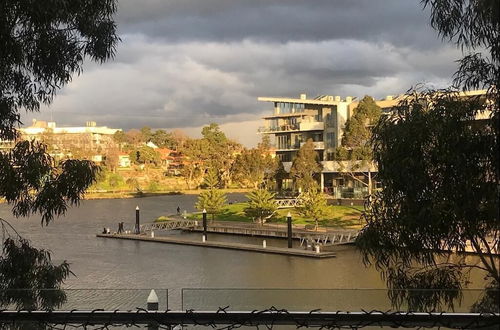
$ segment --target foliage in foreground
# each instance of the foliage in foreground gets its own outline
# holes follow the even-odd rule
[[[62,0],[55,5],[49,5],[44,1],[12,1],[0,1],[0,140],[15,141],[18,137],[17,127],[21,124],[20,111],[38,111],[41,104],[49,105],[59,89],[70,82],[74,73],[81,73],[83,63],[87,59],[101,63],[113,57],[117,40],[116,25],[112,17],[116,10],[116,1]],[[35,142],[23,141],[17,143],[10,152],[0,154],[0,196],[13,206],[13,212],[16,217],[40,213],[43,223],[48,224],[54,217],[64,214],[68,206],[77,204],[85,191],[95,180],[98,169],[91,161],[67,160],[56,166],[53,159],[48,154],[45,146]],[[0,289],[22,289],[57,288],[70,273],[67,262],[55,267],[51,262],[49,252],[32,247],[27,241],[19,237],[14,238],[8,237],[3,242],[4,248],[0,257]],[[0,303],[15,303],[18,307],[52,309],[64,301],[64,295],[56,290],[52,293],[36,290],[15,299],[1,290],[3,295]]]
[[[372,262],[383,271],[391,289],[452,289],[443,292],[443,302],[450,304],[468,280],[461,271],[474,266],[466,264],[465,257],[458,261],[450,262],[443,250],[464,251],[469,241],[481,260],[480,267],[488,273],[491,280],[499,282],[498,261],[491,254],[491,247],[484,243],[492,238],[497,246],[500,229],[498,214],[497,184],[494,179],[494,172],[498,162],[496,139],[489,121],[475,122],[475,115],[486,106],[484,99],[474,98],[462,101],[457,94],[449,91],[442,93],[417,91],[401,103],[393,114],[381,120],[375,130],[374,150],[375,158],[379,165],[379,178],[383,184],[383,190],[377,193],[364,217],[367,223],[358,242],[365,256],[365,261]],[[426,305],[436,308],[436,299],[430,295]],[[481,245],[486,249],[486,253],[481,250]]]
[[[18,236],[10,235],[3,242],[3,246],[2,255],[0,255],[0,306],[15,305],[17,309],[36,310],[51,310],[60,306],[66,301],[66,296],[63,290],[61,290],[61,285],[64,281],[71,273],[69,264],[65,261],[58,265],[52,263],[50,252],[46,250],[34,248],[29,241]],[[11,226],[2,219],[0,219],[4,235],[6,225]]]
[[[499,152],[498,138],[500,131],[500,96],[497,88],[500,84],[500,8],[495,0],[474,1],[460,0],[422,0],[423,4],[431,9],[431,24],[443,38],[449,39],[468,52],[459,62],[459,68],[455,75],[455,85],[465,91],[482,88],[487,90],[486,98],[463,98],[457,93],[449,91],[416,91],[400,104],[392,115],[379,121],[374,134],[374,155],[379,167],[379,177],[384,189],[377,194],[364,216],[367,223],[358,241],[367,263],[374,263],[383,273],[390,289],[401,288],[402,296],[392,290],[391,297],[396,305],[405,299],[411,309],[438,309],[443,304],[451,305],[466,283],[467,270],[478,268],[485,272],[489,281],[488,288],[500,289],[500,274],[497,257],[492,254],[492,249],[500,249],[500,229],[498,188],[500,181]],[[460,260],[450,260],[450,254],[441,249],[463,251],[468,242],[480,260],[479,264],[468,263],[463,255],[457,255]],[[409,289],[436,289],[437,296],[421,295],[415,299],[407,299]],[[489,290],[473,309],[491,312]],[[477,115],[483,115],[483,120],[476,120]],[[483,114],[490,110],[489,118]]]

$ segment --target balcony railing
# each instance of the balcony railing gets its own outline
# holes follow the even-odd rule
[[[299,129],[300,127],[300,131],[305,131],[320,130],[324,130],[324,122],[310,121],[302,121],[304,122],[300,122]]]
[[[316,141],[318,142],[313,142],[314,146],[314,149],[318,150],[325,149],[325,146],[323,141]],[[301,147],[307,142],[301,142],[300,144],[300,148]]]
[[[299,129],[299,125],[297,124],[290,124],[286,125],[283,125],[271,127],[261,127],[258,129],[259,133],[268,133],[281,132],[298,131]]]

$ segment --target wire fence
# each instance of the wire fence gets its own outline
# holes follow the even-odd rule
[[[484,294],[486,290],[464,290],[452,308],[446,307],[436,311],[411,310],[405,305],[394,308],[387,297],[388,290],[376,289],[282,289],[186,288],[178,290],[155,289],[153,295],[151,289],[64,289],[65,301],[49,310],[36,309],[30,310],[16,308],[16,297],[26,299],[28,293],[47,297],[51,290],[39,290],[35,293],[24,290],[0,290],[0,297],[3,304],[0,313],[0,329],[115,329],[130,328],[167,329],[187,327],[209,327],[213,329],[234,329],[243,327],[288,328],[297,328],[304,327],[326,329],[356,329],[370,327],[478,329],[500,329],[500,306],[492,305],[484,313],[471,313],[471,308]],[[430,290],[420,290],[424,295]],[[500,295],[497,289],[492,295]],[[7,304],[5,298],[11,299]]]

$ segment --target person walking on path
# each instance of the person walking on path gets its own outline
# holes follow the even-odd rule
[[[181,210],[179,205],[177,208],[177,215],[180,215],[180,210]]]

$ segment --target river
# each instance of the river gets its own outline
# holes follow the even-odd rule
[[[79,207],[70,208],[65,216],[57,219],[47,226],[41,226],[40,216],[18,219],[13,218],[10,207],[5,204],[0,204],[0,216],[12,223],[21,235],[31,240],[33,245],[50,250],[54,261],[67,260],[76,276],[68,279],[63,287],[70,289],[94,289],[98,292],[104,292],[108,289],[139,289],[141,298],[151,288],[158,288],[161,296],[168,295],[163,290],[168,289],[169,308],[196,307],[200,304],[218,304],[239,299],[242,308],[256,306],[263,300],[270,302],[272,298],[284,301],[300,297],[300,301],[317,301],[322,294],[331,297],[337,292],[337,308],[342,300],[360,301],[353,304],[359,306],[371,295],[374,300],[385,299],[384,282],[374,268],[365,268],[360,255],[354,247],[338,247],[336,258],[325,260],[229,250],[99,238],[95,236],[104,226],[116,230],[119,220],[129,224],[135,223],[135,206],[141,207],[141,222],[152,222],[156,217],[175,213],[178,205],[183,210],[194,211],[195,195],[173,195],[131,199],[83,200]],[[228,200],[233,201],[244,200],[243,194],[230,194]],[[191,288],[206,288],[219,290],[189,290]],[[385,303],[374,307],[387,307]],[[269,291],[257,289],[282,289]],[[220,290],[230,287],[234,290]],[[240,236],[233,240],[242,240]]]

